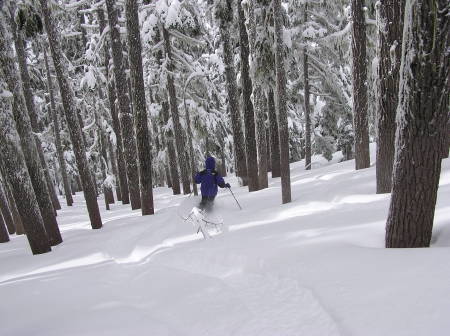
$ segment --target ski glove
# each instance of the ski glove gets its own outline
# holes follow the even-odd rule
[[[231,187],[229,183],[226,183],[225,186],[226,188],[230,188]]]

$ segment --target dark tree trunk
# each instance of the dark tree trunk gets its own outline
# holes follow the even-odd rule
[[[368,102],[367,93],[367,75],[366,52],[366,23],[363,8],[363,0],[352,0],[351,4],[352,28],[352,50],[353,60],[352,64],[353,86],[353,111],[355,139],[355,164],[357,170],[368,168],[370,164],[368,124],[367,109]]]
[[[63,65],[63,57],[57,32],[53,23],[51,13],[47,5],[47,0],[40,0],[44,22],[53,58],[53,62],[59,85],[62,100],[66,118],[72,143],[78,169],[80,175],[87,207],[89,214],[91,225],[93,229],[98,229],[102,227],[102,223],[96,196],[95,186],[91,177],[91,173],[87,162],[85,150],[82,139],[82,131],[77,119],[77,112],[75,108],[74,96],[70,85],[68,81],[68,77]]]
[[[12,188],[9,182],[6,182],[5,186],[5,190],[10,210],[12,215],[16,233],[17,235],[21,235],[25,234],[25,231],[21,216],[19,213],[16,201],[15,200],[13,195]]]
[[[185,133],[182,127],[179,119],[179,115],[176,91],[173,77],[171,73],[174,71],[174,67],[172,63],[172,58],[171,45],[169,33],[163,26],[162,28],[162,33],[164,41],[167,64],[167,89],[169,97],[172,122],[175,135],[176,133],[175,141],[183,188],[184,194],[188,194],[191,192],[190,187],[189,158],[186,152],[185,139]]]
[[[225,72],[228,101],[231,118],[232,129],[234,144],[234,149],[236,168],[236,176],[240,177],[244,186],[248,184],[247,171],[247,165],[245,149],[245,141],[241,121],[242,117],[239,109],[236,76],[233,59],[233,52],[230,40],[230,30],[229,28],[233,21],[232,8],[232,0],[226,0],[219,4],[220,8],[218,8],[217,14],[220,21],[220,34],[223,46],[223,61],[225,65]]]
[[[69,180],[67,173],[66,162],[65,163],[64,153],[61,142],[60,130],[59,119],[59,114],[57,109],[55,105],[55,100],[51,75],[46,52],[45,47],[43,52],[44,58],[45,68],[46,66],[47,85],[50,98],[50,112],[52,117],[54,134],[55,138],[55,144],[57,151],[57,155],[63,182],[64,193],[65,195],[67,206],[73,206],[73,201]]]
[[[29,176],[30,176],[39,207],[42,219],[43,219],[48,238],[51,245],[56,245],[62,242],[62,238],[60,234],[55,215],[55,210],[53,206],[39,158],[38,150],[31,126],[31,122],[26,110],[25,102],[21,88],[21,80],[15,66],[15,60],[11,57],[13,54],[11,41],[6,32],[5,28],[2,23],[0,38],[0,66],[10,91],[14,94],[12,109],[17,131],[20,137],[21,145],[28,171]]]
[[[267,155],[267,164],[268,168],[267,169],[268,172],[272,172],[272,157],[270,143],[271,145],[270,134],[270,129],[268,128],[266,128],[266,150],[268,154]],[[265,101],[265,106],[267,106],[267,104]]]
[[[50,244],[44,228],[44,224],[31,180],[29,175],[24,156],[19,145],[19,137],[15,128],[12,112],[11,98],[3,97],[0,100],[0,132],[0,160],[2,167],[3,176],[11,183],[14,199],[21,199],[20,215],[27,233],[27,237],[33,254],[39,254],[51,251]],[[5,41],[6,33],[4,25],[4,16],[0,14],[0,41]],[[0,79],[0,92],[6,91],[6,84]],[[5,51],[5,47],[3,44],[0,48]],[[3,54],[1,60],[3,62]]]
[[[377,126],[378,132],[376,158],[376,169],[377,193],[391,193],[393,165],[395,148],[395,133],[396,129],[395,120],[398,101],[399,73],[401,60],[402,40],[403,28],[404,0],[381,0],[378,5],[378,45],[377,49],[378,57],[378,70],[377,115]]]
[[[255,100],[257,127],[257,136],[258,158],[258,168],[259,188],[264,189],[268,187],[268,170],[269,158],[267,136],[266,125],[266,115],[267,99],[260,86],[257,86],[254,90],[253,95],[254,93]]]
[[[279,137],[278,122],[277,117],[274,97],[274,93],[271,88],[268,94],[268,110],[270,129],[270,145],[272,176],[272,178],[276,178],[281,176],[280,167],[280,152]]]
[[[449,158],[450,138],[450,117],[449,120],[447,123],[446,132],[444,133],[443,142],[443,151],[442,155],[443,159]],[[449,110],[450,110],[449,100],[450,98],[448,95],[445,104],[444,102],[443,108]]]
[[[183,101],[184,99],[184,104],[186,119],[186,124],[188,140],[189,151],[190,163],[191,178],[194,196],[198,196],[198,190],[197,185],[195,181],[196,168],[195,163],[195,158],[192,139],[193,139],[193,136],[191,128],[190,113],[186,103],[185,95],[184,94]],[[185,85],[185,86],[189,83],[186,83]]]
[[[16,24],[13,18],[10,19],[14,39],[14,43],[16,51],[23,91],[26,108],[30,119],[33,132],[38,133],[42,132],[42,130],[38,124],[38,120],[31,88],[30,79],[26,62],[26,55],[24,47],[24,40],[21,31],[17,30]],[[55,189],[50,176],[48,166],[43,151],[41,142],[37,134],[35,137],[36,146],[47,186],[54,210],[60,210],[61,208]]]
[[[436,200],[441,170],[442,148],[442,141],[449,117],[448,110],[442,107],[449,93],[448,81],[450,74],[450,60],[448,53],[450,38],[448,0],[418,0],[406,3],[403,39],[402,63],[400,71],[399,100],[392,192],[390,207],[386,227],[386,247],[408,248],[417,247],[429,247],[431,240]]]
[[[174,196],[181,193],[179,176],[178,171],[177,155],[175,149],[173,142],[174,136],[172,129],[166,126],[166,133],[165,138],[166,142],[169,162],[171,181]],[[169,105],[167,101],[163,101],[161,105],[163,106],[161,111],[165,125],[167,126],[169,119]]]
[[[118,182],[116,189],[117,197],[119,201],[122,201],[122,204],[129,204],[129,191],[125,163],[123,155],[123,148],[122,133],[116,106],[116,96],[115,85],[109,70],[110,58],[110,45],[109,41],[105,41],[104,54],[106,77],[108,81],[108,97],[109,105],[112,121],[112,125],[116,138],[115,149],[111,155],[111,159],[114,173],[114,167],[116,166],[116,170],[115,175]],[[97,14],[99,21],[100,31],[102,34],[106,27],[106,23],[102,7],[98,7]]]
[[[268,145],[266,133],[266,127],[265,123],[266,117],[266,109],[267,105],[266,101],[266,97],[263,92],[261,85],[254,77],[253,79],[253,94],[255,111],[256,129],[256,139],[258,162],[258,178],[259,188],[263,189],[268,187],[268,168],[269,162]],[[259,51],[256,49],[257,29],[257,21],[255,13],[255,0],[251,0],[247,2],[248,8],[248,21],[249,43],[250,55],[252,59],[252,63],[256,66],[256,57]]]
[[[117,165],[117,160],[112,142],[108,138],[107,143],[110,160],[110,162],[114,176],[115,176],[117,180],[119,175]],[[122,201],[122,195],[120,183],[116,183],[116,193],[117,199],[118,201]]]
[[[97,136],[99,146],[101,170],[102,178],[103,182],[102,183],[102,187],[107,211],[110,210],[109,204],[114,204],[114,197],[111,184],[107,183],[108,171],[108,162],[105,137],[103,128],[102,127],[101,119],[97,110],[96,112]],[[99,98],[103,101],[103,95],[101,89],[99,89]]]
[[[5,243],[10,241],[8,231],[5,224],[5,221],[4,221],[2,216],[0,212],[0,243]]]
[[[6,182],[1,183],[2,181],[0,180],[0,214],[2,215],[6,225],[9,234],[14,234],[16,231],[13,218],[8,201],[5,189],[6,187],[7,186],[3,187]]]
[[[154,214],[154,210],[152,184],[152,165],[150,141],[148,125],[144,84],[141,51],[142,53],[138,13],[138,8],[136,0],[126,0],[126,17],[130,67],[132,86],[132,98],[134,109],[136,132],[136,138],[139,162],[140,191],[142,215],[147,215]]]
[[[136,142],[135,140],[136,136],[133,123],[133,119],[130,108],[130,102],[127,93],[127,81],[124,69],[122,50],[122,44],[120,38],[118,18],[118,13],[114,0],[106,0],[110,31],[112,56],[114,65],[114,71],[116,91],[119,104],[120,118],[124,155],[128,180],[128,185],[132,209],[140,209],[141,207],[139,182],[138,161]]]
[[[282,203],[285,204],[291,202],[291,189],[290,176],[289,153],[289,133],[287,115],[287,109],[286,74],[284,62],[284,58],[285,48],[283,40],[283,10],[281,6],[281,0],[274,0],[273,3],[274,13],[275,31],[276,51],[275,55],[276,71],[276,77],[278,100],[277,99],[280,146],[280,171],[281,175]]]
[[[240,1],[238,0],[237,3],[237,8],[239,19],[240,52],[241,62],[241,81],[244,118],[245,136],[247,167],[248,187],[250,192],[259,190],[258,164],[255,125],[255,116],[253,104],[251,98],[253,87],[249,72],[249,44],[247,31],[245,25],[245,16]]]
[[[311,128],[310,105],[310,96],[309,75],[308,50],[305,42],[305,46],[303,49],[304,57],[303,62],[304,60],[304,96],[305,118],[305,170],[311,170]],[[304,9],[304,22],[307,23],[307,16],[308,6],[305,2]]]

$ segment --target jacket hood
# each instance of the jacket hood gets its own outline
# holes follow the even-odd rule
[[[206,169],[213,170],[215,169],[215,159],[212,157],[208,157],[207,159],[206,157],[205,165]]]

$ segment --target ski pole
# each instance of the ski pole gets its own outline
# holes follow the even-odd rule
[[[240,209],[241,211],[242,209],[242,208],[235,196],[231,189],[232,188],[228,188],[228,189],[232,195]]]

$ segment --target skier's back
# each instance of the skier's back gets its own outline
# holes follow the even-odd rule
[[[197,173],[195,177],[195,181],[197,184],[201,184],[201,188],[202,200],[200,204],[200,208],[207,210],[211,209],[213,203],[218,191],[218,187],[223,188],[230,188],[230,185],[224,181],[223,177],[215,170],[215,159],[212,157],[207,157],[205,161],[205,169]]]

